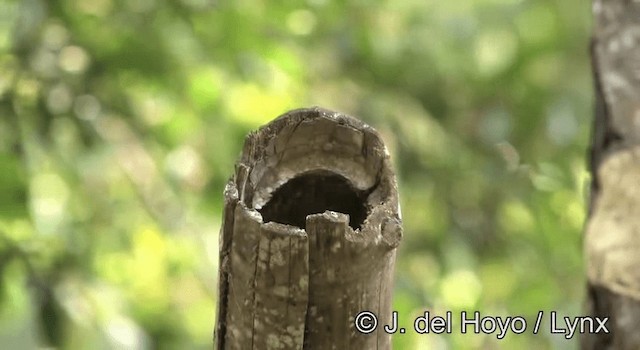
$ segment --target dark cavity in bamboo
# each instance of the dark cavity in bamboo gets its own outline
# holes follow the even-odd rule
[[[271,198],[260,211],[264,222],[276,222],[295,226],[304,229],[306,225],[306,219],[307,215],[322,213],[328,210],[349,215],[350,219],[349,225],[354,229],[359,229],[366,218],[367,210],[365,205],[368,191],[361,191],[353,188],[347,179],[340,175],[325,171],[315,171],[297,176],[277,189]]]

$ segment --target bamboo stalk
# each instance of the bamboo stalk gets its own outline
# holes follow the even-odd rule
[[[388,153],[378,133],[371,127],[352,117],[316,107],[290,111],[247,136],[242,154],[224,194],[224,220],[221,233],[218,313],[214,339],[215,349],[390,349],[390,336],[380,329],[370,334],[361,334],[354,328],[354,317],[361,311],[367,310],[378,314],[381,325],[390,320],[395,253],[402,235],[396,180],[392,170]]]

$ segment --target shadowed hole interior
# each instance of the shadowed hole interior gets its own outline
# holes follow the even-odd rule
[[[307,215],[325,212],[327,210],[348,214],[350,218],[349,225],[354,229],[359,228],[366,218],[367,212],[365,203],[368,192],[354,189],[345,178],[337,174],[329,172],[311,172],[297,176],[279,187],[268,202],[259,210],[265,223],[272,221],[284,224],[293,225],[304,229]]]

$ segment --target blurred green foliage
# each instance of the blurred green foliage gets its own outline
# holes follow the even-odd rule
[[[289,109],[315,104],[357,116],[379,129],[390,149],[399,177],[405,232],[397,266],[394,306],[405,325],[426,310],[437,313],[480,310],[483,314],[526,316],[531,328],[537,311],[557,311],[562,315],[580,315],[584,284],[580,232],[584,221],[587,174],[584,166],[593,105],[587,46],[590,21],[589,3],[576,0],[414,0],[294,1],[155,0],[0,0],[0,349],[28,349],[47,345],[65,349],[210,349],[216,304],[217,256],[223,186],[231,174],[245,134]],[[548,333],[548,319],[540,334],[509,335],[502,341],[494,335],[418,335],[411,332],[394,336],[395,349],[573,349],[578,342]]]

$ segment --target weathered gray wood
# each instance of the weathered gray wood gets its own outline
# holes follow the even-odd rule
[[[594,0],[594,11],[595,25],[592,46],[592,55],[596,92],[596,110],[591,153],[591,168],[593,180],[589,220],[585,230],[585,247],[588,282],[587,312],[590,316],[602,318],[608,317],[607,327],[610,333],[586,334],[582,336],[582,349],[589,350],[613,349],[630,350],[640,349],[640,3],[623,0]]]
[[[225,192],[225,213],[221,233],[219,299],[214,349],[390,349],[390,336],[379,329],[372,334],[364,335],[355,331],[354,318],[358,312],[366,310],[378,313],[381,326],[390,320],[395,252],[402,235],[396,182],[384,144],[375,130],[355,118],[319,108],[293,110],[247,136],[241,158],[236,167],[236,171]]]

